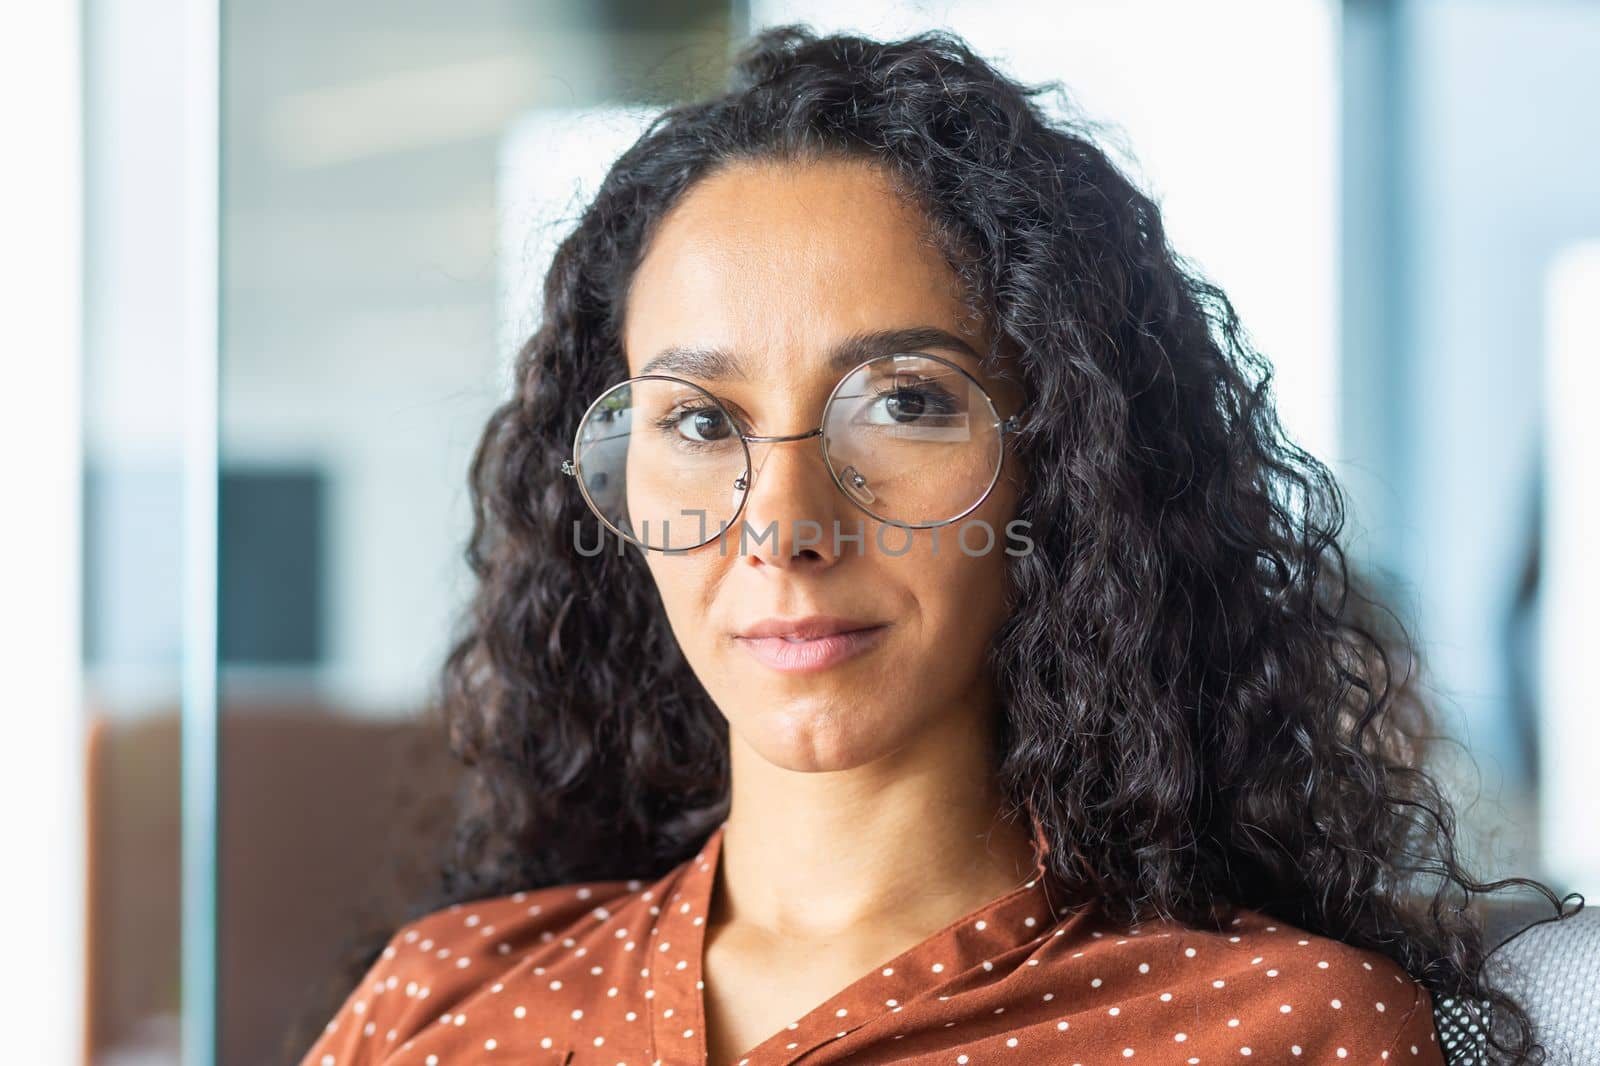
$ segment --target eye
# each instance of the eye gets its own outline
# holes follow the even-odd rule
[[[875,390],[876,399],[870,404],[867,412],[868,420],[880,424],[896,423],[903,424],[914,422],[931,415],[947,415],[955,411],[955,398],[941,386],[932,382],[913,383],[899,383]]]
[[[709,443],[724,440],[733,435],[734,429],[726,414],[718,408],[710,406],[683,409],[670,417],[669,421],[686,439],[699,443]]]
[[[901,422],[911,421],[921,416],[927,407],[926,396],[916,388],[898,388],[883,397],[883,402],[886,413],[895,420]]]

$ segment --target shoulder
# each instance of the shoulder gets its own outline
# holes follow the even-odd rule
[[[1394,961],[1381,953],[1308,932],[1257,911],[1240,911],[1223,930],[1197,928],[1173,922],[1149,922],[1112,939],[1126,952],[1136,938],[1144,941],[1149,966],[1159,966],[1166,976],[1164,992],[1221,1015],[1220,1025],[1242,1033],[1266,1033],[1296,1056],[1304,1054],[1318,1061],[1382,1062],[1391,1060],[1419,1063],[1440,1061],[1429,992]]]
[[[414,958],[422,968],[436,970],[467,970],[480,963],[490,969],[507,965],[495,960],[510,958],[522,947],[559,938],[568,928],[595,917],[606,917],[609,907],[635,896],[644,886],[638,880],[561,885],[450,905],[399,927],[384,950],[389,959]]]
[[[583,924],[608,915],[610,907],[642,900],[640,880],[582,883],[544,888],[449,905],[401,925],[302,1059],[304,1066],[352,1066],[382,1063],[387,1055],[399,1050],[426,1025],[449,1015],[451,1008],[511,969],[528,948],[565,938]]]

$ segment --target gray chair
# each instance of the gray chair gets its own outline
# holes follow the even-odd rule
[[[1600,1066],[1600,908],[1587,906],[1557,921],[1547,921],[1525,930],[1491,956],[1495,984],[1514,996],[1526,1009],[1551,1066]],[[1487,1066],[1491,1063],[1486,1036],[1473,1012],[1458,1000],[1440,996],[1434,1004],[1435,1025],[1446,1062],[1453,1066]]]

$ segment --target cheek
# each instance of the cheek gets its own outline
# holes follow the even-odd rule
[[[681,556],[668,556],[654,552],[649,553],[646,561],[671,626],[680,646],[689,654],[697,642],[714,634],[714,627],[711,623],[710,608],[723,571],[713,545],[706,559],[704,549]]]
[[[945,634],[958,633],[962,643],[981,643],[993,628],[1004,605],[1007,574],[1004,523],[976,516],[939,529],[937,539],[925,533],[919,551],[886,562],[898,565],[905,584],[914,589],[923,615],[932,622],[931,628]]]
[[[1015,513],[1016,499],[1013,487],[1002,479],[983,505],[966,518],[950,525],[918,531],[911,548],[902,555],[868,553],[877,580],[902,591],[915,602],[921,632],[920,639],[930,657],[926,666],[935,673],[969,670],[988,645],[1006,610],[1010,558],[1005,549],[1019,546],[1007,537],[1006,526]],[[905,542],[891,536],[890,547],[897,548]]]
[[[1020,550],[1023,543],[1007,535],[1007,524],[1015,517],[1017,504],[1013,470],[1009,464],[988,499],[968,518],[941,529],[937,549],[918,563],[925,576],[919,579],[932,603],[927,605],[977,645],[984,646],[1002,619],[1007,599],[1010,560],[1007,549]]]

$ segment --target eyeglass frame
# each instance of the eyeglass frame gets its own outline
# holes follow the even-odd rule
[[[809,431],[784,435],[744,434],[737,419],[710,389],[671,374],[646,374],[633,376],[604,389],[586,406],[574,433],[571,457],[561,460],[560,472],[574,478],[587,507],[612,532],[643,549],[675,554],[700,548],[714,542],[738,521],[754,483],[755,471],[749,447],[751,443],[782,443],[818,437],[824,463],[837,490],[855,507],[879,523],[910,529],[936,528],[955,523],[975,511],[988,499],[1000,478],[1006,455],[1006,436],[1023,428],[1023,414],[1002,417],[992,394],[974,375],[948,358],[920,351],[882,353],[863,360],[840,375],[823,406],[821,423]],[[996,418],[999,452],[991,480],[975,502],[953,517],[934,522],[906,523],[882,518],[870,511],[845,488],[827,453],[824,432],[833,404],[843,384],[866,365],[907,355],[940,363],[964,377],[982,394]],[[620,388],[648,380],[663,380],[687,386],[707,396],[733,427],[744,455],[745,480],[739,504],[715,536],[687,548],[660,548],[646,544],[615,526],[591,497],[581,473],[580,443],[585,428],[599,403]]]

